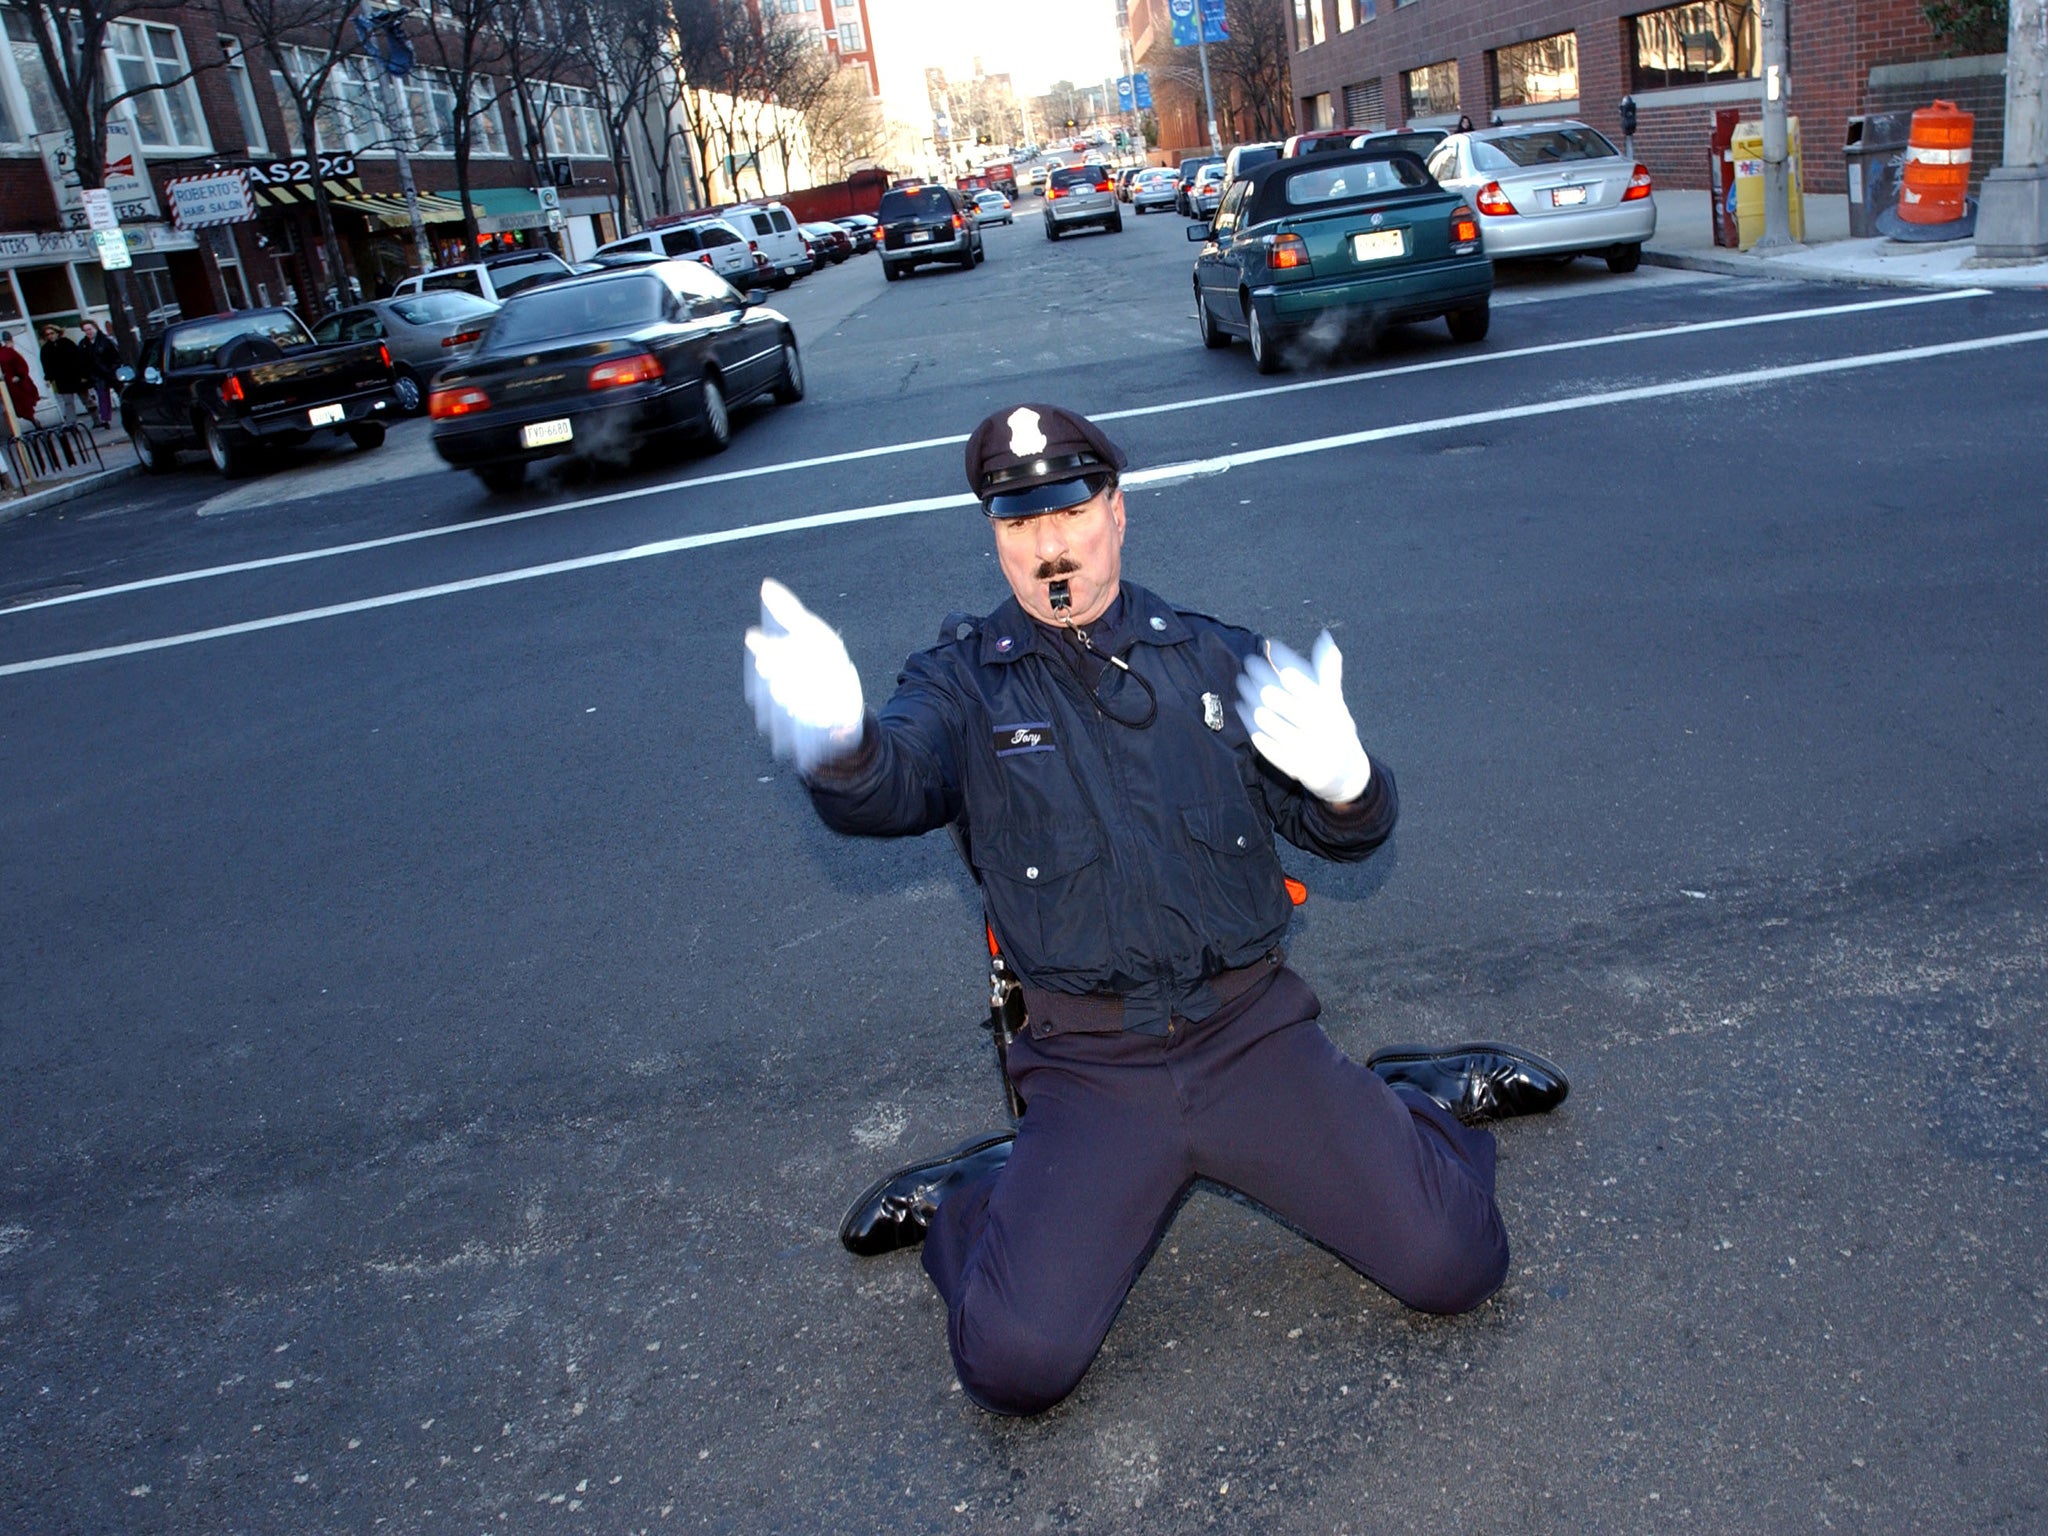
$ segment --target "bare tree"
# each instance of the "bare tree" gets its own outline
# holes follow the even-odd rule
[[[505,0],[499,10],[497,27],[507,79],[502,95],[513,103],[521,130],[522,144],[537,187],[554,184],[548,168],[547,121],[560,104],[555,79],[576,56],[579,46],[577,14],[553,0]]]
[[[480,256],[479,232],[471,194],[471,159],[477,144],[478,122],[485,113],[498,114],[502,90],[496,78],[507,67],[499,23],[506,0],[435,0],[415,47],[421,59],[443,72],[455,104],[447,132],[458,197],[463,209],[465,254],[472,262]]]
[[[130,78],[117,75],[106,55],[109,34],[122,24],[152,18],[169,22],[182,7],[177,0],[12,0],[33,37],[53,101],[73,140],[72,168],[84,190],[101,189],[105,183],[108,114],[116,107],[157,90],[176,87],[219,62],[211,56],[171,77]],[[131,354],[137,332],[125,269],[109,271],[115,303],[111,306],[116,337]]]
[[[261,52],[284,92],[280,105],[290,112],[312,173],[312,186],[324,262],[333,281],[337,306],[347,304],[348,267],[335,228],[320,159],[323,154],[347,150],[343,127],[331,91],[335,71],[344,69],[355,42],[350,0],[214,0],[221,30],[241,37],[245,48]],[[313,308],[323,296],[315,293]]]
[[[1259,140],[1283,137],[1290,131],[1290,47],[1287,31],[1288,0],[1231,0],[1228,41],[1208,45],[1209,74],[1218,98],[1219,115],[1233,130],[1232,137]],[[1165,66],[1155,66],[1155,72],[1189,85],[1199,100],[1201,74],[1197,48],[1187,46],[1173,49]]]
[[[843,66],[833,74],[806,114],[813,166],[821,182],[841,181],[861,163],[874,163],[886,152],[889,140],[887,124],[880,103],[868,94],[866,72],[858,66]]]
[[[832,58],[809,27],[791,17],[766,12],[765,6],[758,48],[758,79],[754,84],[760,100],[776,109],[768,114],[761,142],[774,147],[780,160],[784,187],[790,186],[796,140],[801,136],[807,139],[809,112],[827,91],[836,73]]]
[[[643,122],[659,90],[671,13],[666,0],[586,0],[584,34],[576,53],[586,72],[606,125],[616,193],[615,212],[623,229],[628,216],[628,179],[626,171],[629,129],[635,121]],[[649,213],[645,208],[634,208],[631,213],[634,224],[645,223]]]

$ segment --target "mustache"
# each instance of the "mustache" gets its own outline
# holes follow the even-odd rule
[[[1081,570],[1080,564],[1069,557],[1061,557],[1058,561],[1040,563],[1035,574],[1035,580],[1048,580],[1077,573]]]

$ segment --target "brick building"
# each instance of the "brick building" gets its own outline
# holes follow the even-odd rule
[[[413,243],[391,144],[393,132],[377,110],[374,78],[359,57],[337,66],[321,128],[323,156],[307,158],[285,76],[259,48],[223,28],[212,6],[190,3],[140,12],[110,29],[108,66],[123,81],[158,79],[167,83],[116,107],[110,116],[109,185],[133,261],[128,290],[143,322],[271,303],[293,304],[310,318],[343,297],[387,291],[413,264]],[[27,15],[0,1],[0,265],[0,327],[20,334],[50,320],[74,329],[83,318],[110,318],[108,279],[92,250],[75,178],[65,176],[69,137],[50,91]],[[472,94],[471,203],[487,250],[553,241],[574,258],[614,233],[611,164],[604,122],[592,96],[565,68],[561,81],[547,83],[549,109],[538,140],[530,143],[502,75],[478,80]],[[446,135],[458,102],[430,39],[415,39],[418,65],[398,89],[399,118],[412,124],[414,172],[437,265],[463,259],[463,212]],[[215,227],[186,228],[174,217],[173,180],[224,170],[251,183],[248,216]],[[314,177],[324,178],[347,271],[332,272],[311,200]],[[286,54],[287,69],[318,62],[323,44],[309,37]],[[551,234],[540,186],[554,190],[562,217],[559,234]],[[126,159],[131,176],[111,174]]]
[[[1761,109],[1760,53],[1754,0],[1706,0],[1661,7],[1625,0],[1292,0],[1293,87],[1298,127],[1450,126],[1466,114],[1476,123],[1553,116],[1576,117],[1620,140],[1619,101],[1632,93],[1640,109],[1636,153],[1663,186],[1705,187],[1712,120],[1717,108]],[[1995,164],[2002,85],[1996,61],[1941,60],[1918,0],[1803,0],[1789,9],[1790,110],[1801,119],[1804,186],[1811,191],[1839,193],[1845,188],[1843,150],[1848,116],[1960,96],[1979,109],[1979,163]]]

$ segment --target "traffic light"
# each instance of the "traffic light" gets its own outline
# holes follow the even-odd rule
[[[1077,121],[1074,117],[1070,117],[1065,120],[1065,127],[1069,130],[1073,130],[1078,126]]]

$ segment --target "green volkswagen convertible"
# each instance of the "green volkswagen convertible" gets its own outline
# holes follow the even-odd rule
[[[1479,342],[1487,333],[1493,268],[1482,250],[1478,219],[1469,204],[1439,186],[1416,156],[1405,149],[1377,148],[1278,160],[1259,166],[1227,191],[1210,224],[1189,226],[1188,239],[1201,242],[1193,273],[1198,326],[1205,346],[1219,348],[1244,335],[1260,373],[1281,369],[1290,344],[1310,335],[1332,347],[1354,332],[1443,317],[1455,342]]]

